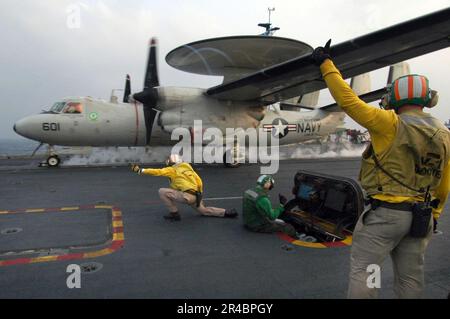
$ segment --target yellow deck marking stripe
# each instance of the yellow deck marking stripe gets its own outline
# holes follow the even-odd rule
[[[306,242],[297,240],[291,243],[300,246],[312,248],[320,248],[322,249],[327,248],[326,246],[320,243],[314,243]]]
[[[100,250],[82,254],[84,255],[79,259],[94,258],[99,257],[111,254],[115,252],[115,250],[108,247]],[[54,256],[46,256],[31,258],[29,263],[38,263],[45,262],[58,261],[59,255]],[[122,212],[119,210],[114,210],[114,206],[101,205],[97,205],[93,207],[96,209],[111,209],[113,218],[122,217]],[[118,233],[113,233],[113,242],[124,241],[124,232]],[[80,206],[75,206],[73,207],[63,207],[58,210],[60,211],[75,211],[80,210]],[[21,211],[27,213],[35,213],[46,212],[46,209],[28,209]],[[123,222],[120,220],[114,221],[113,219],[112,224],[114,228],[123,227]],[[3,214],[10,214],[15,211],[0,211],[0,215]],[[0,261],[0,266],[4,266],[7,261]]]
[[[45,209],[29,209],[24,212],[28,213],[32,213],[45,212]]]
[[[121,221],[113,221],[112,223],[114,228],[119,227],[123,227],[123,222]]]
[[[81,208],[77,207],[64,207],[59,210],[64,211],[69,211],[78,210]]]
[[[352,236],[349,236],[345,238],[342,242],[343,243],[349,246],[352,245]]]
[[[32,258],[29,263],[38,263],[43,262],[56,261],[58,257],[59,256],[45,256],[41,257]]]
[[[100,206],[96,206],[93,208],[98,209],[111,209],[114,207],[112,206],[98,205]]]
[[[110,254],[114,252],[114,250],[107,248],[97,251],[83,254],[83,258],[94,258],[104,256]]]
[[[124,240],[124,233],[114,233],[113,236],[113,241],[120,241]]]

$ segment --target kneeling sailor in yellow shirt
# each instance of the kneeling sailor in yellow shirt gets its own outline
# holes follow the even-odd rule
[[[162,176],[170,178],[170,188],[160,188],[159,195],[161,199],[165,204],[169,210],[169,214],[164,216],[165,220],[176,221],[180,221],[181,219],[176,203],[187,204],[199,212],[202,216],[233,218],[237,217],[238,213],[234,208],[229,210],[213,207],[205,207],[202,198],[203,188],[203,184],[201,179],[193,169],[190,164],[183,162],[179,155],[173,153],[166,161],[167,167],[160,169],[142,169],[137,165],[132,165],[132,170],[140,175]]]

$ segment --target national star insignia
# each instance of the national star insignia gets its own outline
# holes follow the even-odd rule
[[[285,136],[286,134],[285,132],[288,125],[284,125],[281,120],[278,120],[278,124],[273,126],[275,130],[274,136]]]

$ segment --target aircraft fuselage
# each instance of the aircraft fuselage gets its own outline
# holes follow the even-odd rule
[[[74,146],[146,146],[173,145],[179,141],[171,139],[171,134],[174,129],[182,127],[192,131],[195,120],[201,120],[203,129],[212,128],[218,128],[225,135],[227,128],[240,128],[244,129],[253,128],[278,136],[280,144],[292,144],[314,139],[320,139],[335,131],[336,127],[341,124],[344,117],[342,112],[333,113],[317,110],[306,112],[268,110],[255,102],[235,102],[218,100],[206,96],[202,89],[176,88],[165,87],[157,91],[161,102],[158,106],[159,111],[153,123],[148,123],[144,110],[144,106],[138,102],[128,103],[112,103],[87,97],[83,98],[68,98],[61,101],[64,105],[75,104],[82,108],[80,113],[66,113],[67,106],[52,111],[27,117],[17,122],[14,128],[17,133],[25,137],[51,145]],[[151,136],[149,141],[147,130],[151,130]]]

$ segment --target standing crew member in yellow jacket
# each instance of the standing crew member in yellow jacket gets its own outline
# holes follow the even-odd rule
[[[238,215],[235,209],[225,210],[227,209],[212,207],[205,207],[202,198],[203,188],[203,184],[201,179],[193,169],[190,164],[183,162],[179,155],[173,154],[166,161],[167,168],[157,169],[142,169],[137,165],[132,165],[132,170],[140,175],[162,176],[170,178],[170,188],[162,188],[158,191],[161,199],[165,204],[169,210],[169,214],[164,216],[165,220],[176,221],[180,221],[181,219],[176,203],[187,204],[196,210],[202,215],[206,216],[219,217],[234,218]]]
[[[386,257],[390,255],[393,261],[394,277],[394,291],[399,298],[420,298],[424,288],[424,254],[432,234],[432,214],[437,221],[447,200],[450,184],[450,134],[447,128],[438,120],[423,111],[424,107],[433,108],[437,103],[437,92],[430,90],[427,77],[412,74],[399,78],[387,87],[387,92],[380,103],[381,109],[375,108],[365,103],[353,92],[331,60],[330,53],[330,40],[325,47],[319,47],[312,54],[313,62],[319,66],[326,84],[337,103],[349,116],[362,126],[368,129],[371,137],[371,143],[363,155],[360,176],[361,183],[367,194],[371,209],[363,213],[354,229],[348,298],[377,298],[379,289],[370,286],[370,265],[382,266]]]

